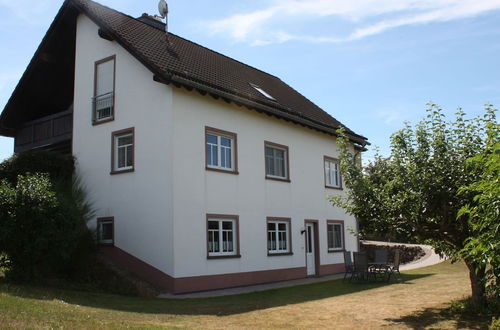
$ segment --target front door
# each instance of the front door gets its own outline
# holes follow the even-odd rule
[[[312,223],[306,223],[306,257],[307,275],[316,275],[315,249],[314,234],[314,224]]]

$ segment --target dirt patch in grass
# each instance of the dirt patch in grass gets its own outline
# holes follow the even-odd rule
[[[177,300],[138,298],[104,294],[12,285],[0,282],[0,328],[51,327],[80,328],[176,328],[291,328],[295,329],[316,328],[354,329],[363,328],[375,328],[416,329],[435,328],[454,329],[461,326],[480,330],[489,324],[489,320],[461,320],[445,313],[452,300],[460,299],[470,294],[467,272],[463,265],[445,262],[438,265],[404,273],[405,282],[388,284],[382,283],[363,284],[343,282],[338,280],[240,295],[214,298]]]

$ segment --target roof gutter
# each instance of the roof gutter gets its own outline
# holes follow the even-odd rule
[[[223,91],[189,79],[176,75],[172,75],[171,77],[165,78],[155,77],[156,81],[168,84],[170,81],[185,86],[198,89],[227,99],[265,113],[280,118],[327,133],[336,136],[338,136],[336,129],[303,117],[299,117],[295,114],[281,110],[250,100],[247,98]],[[347,133],[346,134],[350,141],[364,147],[369,144],[366,138]]]

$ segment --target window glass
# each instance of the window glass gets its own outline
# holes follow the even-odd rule
[[[233,166],[234,158],[234,152],[233,148],[234,142],[234,138],[223,135],[218,135],[214,133],[207,133],[206,143],[207,165],[208,167],[226,170],[234,170],[234,164]]]
[[[235,220],[230,220],[214,219],[208,221],[208,250],[209,256],[213,256],[236,255],[236,245]]]
[[[134,165],[133,163],[134,141],[133,133],[125,133],[127,134],[114,135],[114,161],[113,168],[115,171],[126,170],[132,169]]]
[[[265,146],[266,176],[281,178],[287,178],[287,158],[286,151],[282,149],[269,146]]]
[[[337,223],[335,224],[328,224],[327,229],[327,233],[328,247],[331,251],[332,250],[342,249],[343,245],[343,232],[342,234],[343,229],[343,225],[341,223]]]
[[[268,220],[267,227],[268,253],[285,253],[289,252],[289,222],[278,221],[272,220]]]
[[[113,117],[114,89],[115,61],[114,58],[98,64],[95,66],[95,87],[93,102],[93,120],[96,122],[109,119]]]
[[[325,181],[326,186],[333,187],[341,187],[340,176],[340,169],[338,161],[330,160],[325,160]]]

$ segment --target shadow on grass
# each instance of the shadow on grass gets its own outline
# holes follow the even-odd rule
[[[209,298],[185,299],[163,299],[122,296],[101,293],[76,291],[51,288],[11,284],[0,280],[0,294],[15,296],[22,298],[46,300],[61,300],[67,303],[97,308],[120,311],[149,314],[203,315],[223,316],[282,306],[302,303],[365,291],[395,284],[393,283],[350,283],[340,279],[326,282],[302,285],[291,287],[237,295]],[[435,274],[403,274],[405,285],[411,285],[413,280],[434,275]]]
[[[436,329],[440,328],[440,322],[452,320],[456,322],[455,327],[458,329],[487,329],[491,321],[491,318],[475,315],[471,315],[455,313],[451,307],[445,308],[428,308],[419,312],[410,314],[397,319],[385,319],[388,321],[403,325],[403,324],[407,327],[417,330],[430,329]]]

